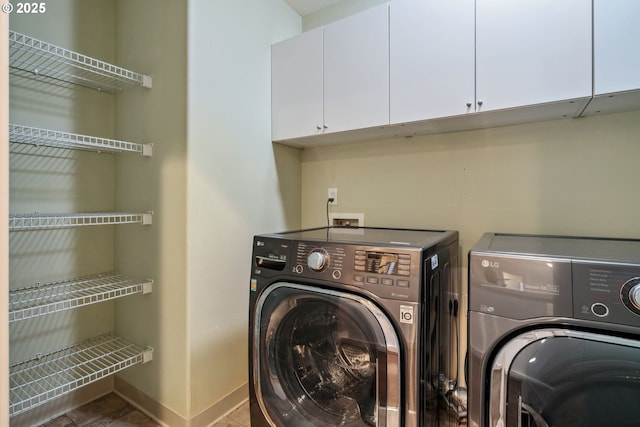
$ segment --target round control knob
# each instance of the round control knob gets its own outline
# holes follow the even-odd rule
[[[327,266],[328,256],[323,250],[315,250],[308,254],[307,260],[307,264],[311,270],[316,271],[321,271]]]
[[[630,302],[636,309],[640,310],[640,283],[639,283],[637,284],[636,284],[630,289],[629,294],[629,298]]]
[[[640,277],[636,277],[631,279],[624,283],[621,289],[621,299],[623,303],[629,310],[638,315],[640,315]]]

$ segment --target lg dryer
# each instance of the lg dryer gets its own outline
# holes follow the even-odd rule
[[[450,353],[450,307],[457,306],[458,290],[458,233],[454,231],[436,231],[369,228],[319,228],[307,230],[256,236],[253,243],[250,298],[249,371],[251,426],[367,426],[408,427],[437,425],[442,383],[448,383]],[[446,425],[446,416],[440,416],[441,425]]]
[[[469,271],[469,371],[468,397],[469,425],[475,427],[627,427],[640,425],[640,284],[640,240],[513,235],[487,233],[470,252]]]

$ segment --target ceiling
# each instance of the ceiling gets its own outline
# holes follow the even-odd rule
[[[344,0],[284,0],[288,4],[297,12],[302,16],[304,16],[317,11],[320,10]]]

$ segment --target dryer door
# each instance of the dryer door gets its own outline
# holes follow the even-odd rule
[[[369,300],[356,295],[295,284],[279,283],[269,287],[257,302],[253,347],[254,385],[259,403],[266,418],[275,426],[400,426],[400,377],[398,337],[388,317]]]
[[[638,426],[640,421],[640,342],[607,335],[566,330],[540,330],[524,334],[509,341],[495,359],[491,380],[491,390],[500,390],[500,396],[493,395],[490,410],[491,426],[521,427],[567,427]]]

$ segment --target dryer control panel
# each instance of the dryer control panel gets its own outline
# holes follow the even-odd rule
[[[640,325],[640,265],[597,263],[573,261],[573,282],[574,316],[581,319],[598,321],[635,326]]]
[[[469,310],[515,319],[530,319],[546,317],[577,319],[636,327],[640,327],[640,239],[630,239],[485,233],[481,239],[470,251],[469,264]]]

